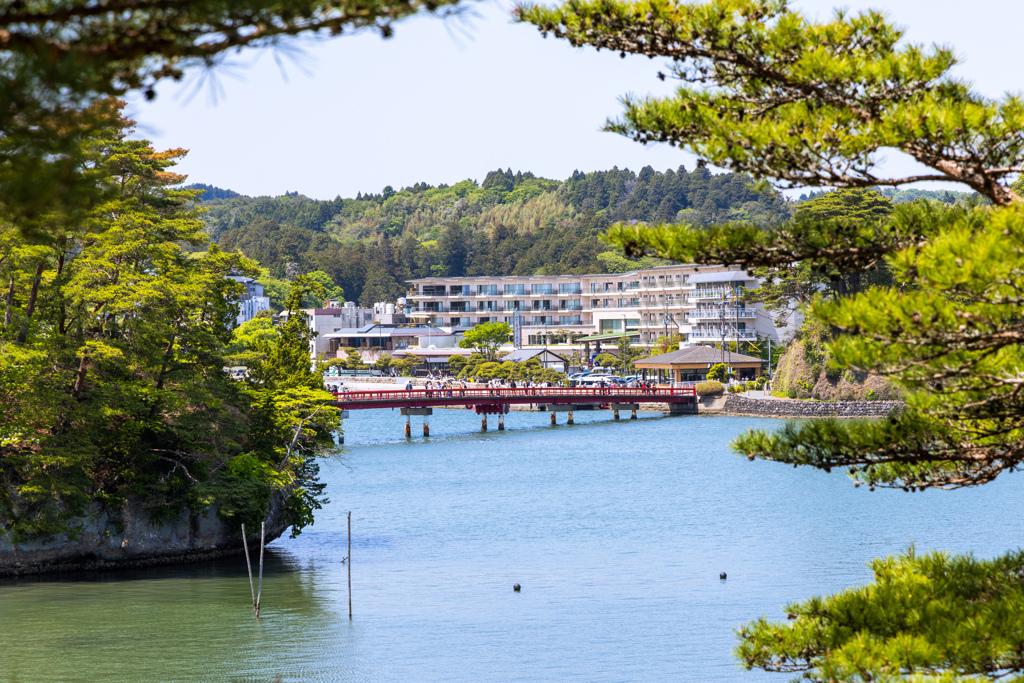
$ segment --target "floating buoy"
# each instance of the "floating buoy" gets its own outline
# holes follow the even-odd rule
[[[520,584],[516,583],[515,583],[513,587],[514,592],[519,592],[521,591],[521,587]]]
[[[727,575],[725,572],[721,572],[720,575],[720,580],[725,580],[727,579]]]

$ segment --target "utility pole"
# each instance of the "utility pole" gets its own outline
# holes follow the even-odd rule
[[[725,311],[726,297],[724,288],[721,293],[720,317],[721,349],[721,362],[725,364],[726,345],[725,326]]]

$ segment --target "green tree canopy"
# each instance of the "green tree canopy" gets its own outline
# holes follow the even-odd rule
[[[53,214],[64,227],[59,234],[33,244],[10,224],[0,222],[0,273],[6,292],[0,339],[0,510],[3,528],[15,540],[75,531],[76,521],[93,502],[117,514],[129,498],[140,502],[154,520],[173,519],[186,510],[197,513],[215,502],[221,518],[232,523],[265,520],[273,496],[281,496],[296,534],[308,522],[321,492],[313,459],[316,447],[334,443],[330,432],[337,424],[329,409],[321,409],[327,397],[309,376],[308,341],[300,331],[285,329],[246,340],[258,352],[247,382],[233,382],[223,370],[240,286],[226,276],[233,273],[256,274],[256,263],[211,246],[202,252],[187,254],[182,247],[209,244],[191,192],[174,189],[183,177],[172,171],[183,150],[154,151],[146,141],[129,139],[131,121],[117,120],[107,130],[80,140],[81,154],[94,160],[96,184],[116,189],[102,205],[81,215]],[[246,332],[263,327],[268,320],[259,317]]]
[[[810,216],[820,221],[832,220],[865,221],[884,219],[891,214],[893,206],[892,202],[876,190],[860,188],[842,189],[832,192],[828,192],[798,204],[796,214]]]
[[[371,307],[377,303],[393,303],[402,294],[403,289],[393,276],[381,267],[372,267],[367,273],[364,287],[360,296],[360,303],[365,307]]]
[[[504,344],[510,341],[512,332],[511,326],[506,323],[485,323],[478,325],[464,333],[463,337],[459,342],[459,347],[474,349],[480,353],[489,361],[497,360],[498,349]]]

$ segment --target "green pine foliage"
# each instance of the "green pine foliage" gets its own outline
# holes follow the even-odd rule
[[[969,82],[951,75],[957,60],[952,47],[913,45],[880,11],[838,12],[824,21],[811,20],[784,0],[637,0],[574,0],[557,7],[519,6],[517,17],[571,44],[670,59],[667,75],[683,82],[670,96],[624,99],[625,112],[606,128],[641,142],[665,142],[694,151],[703,161],[785,187],[839,187],[847,192],[818,195],[793,220],[764,228],[727,222],[703,229],[670,224],[615,224],[608,237],[630,257],[649,256],[701,263],[726,263],[784,273],[789,293],[805,289],[816,275],[848,286],[810,299],[806,315],[828,333],[829,341],[802,350],[826,372],[853,372],[886,377],[906,393],[906,408],[880,420],[813,420],[742,436],[733,446],[746,457],[848,472],[857,486],[901,488],[906,491],[977,486],[1024,467],[1024,402],[1021,392],[1024,286],[1024,182],[1009,183],[1024,172],[1024,100],[1012,93],[993,100],[972,91]],[[1021,554],[1012,553],[988,562],[962,557],[890,558],[876,561],[874,585],[792,606],[792,625],[758,623],[740,631],[739,655],[746,666],[800,673],[811,681],[1022,680]],[[978,194],[973,198],[923,197],[926,201],[895,202],[890,212],[867,188],[902,186],[923,180],[959,183]],[[880,151],[898,149],[924,168],[911,176],[888,175],[877,163]],[[871,286],[847,278],[878,272],[885,276]]]
[[[1024,552],[1015,552],[989,561],[937,552],[918,557],[912,549],[905,555],[873,560],[874,581],[868,585],[786,606],[787,622],[771,622],[763,618],[740,628],[737,654],[746,667],[786,673],[804,673],[809,680],[861,682],[892,681],[953,681],[974,674],[969,680],[1023,680],[1011,674],[1024,670]],[[916,672],[923,677],[907,679]]]
[[[284,328],[268,330],[265,316],[232,334],[238,285],[226,275],[257,272],[253,262],[210,245],[203,251],[188,253],[181,246],[209,244],[194,203],[196,192],[173,189],[183,178],[172,171],[183,150],[154,151],[146,141],[129,139],[130,122],[115,119],[107,129],[81,140],[79,154],[90,159],[96,182],[110,198],[79,218],[53,212],[50,225],[64,224],[58,236],[28,241],[16,227],[0,222],[0,274],[4,295],[0,345],[0,532],[15,542],[62,533],[74,535],[87,514],[120,513],[128,502],[138,502],[156,522],[214,506],[226,522],[255,524],[266,518],[273,497],[281,498],[296,533],[308,523],[323,494],[313,457],[331,444],[337,419],[324,404],[329,398],[309,368],[307,331],[301,316]],[[250,377],[239,383],[225,373],[227,352],[251,354]],[[298,277],[289,305],[309,287]]]

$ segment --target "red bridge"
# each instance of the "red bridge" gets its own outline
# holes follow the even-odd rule
[[[671,414],[697,414],[696,392],[693,387],[675,388],[468,388],[454,387],[448,390],[444,388],[376,391],[350,391],[335,393],[337,407],[343,410],[359,410],[384,408],[401,409],[402,414],[408,417],[413,415],[430,416],[434,407],[463,406],[483,415],[482,429],[487,430],[487,415],[495,414],[499,416],[499,431],[504,428],[504,416],[513,404],[531,404],[552,412],[551,421],[555,425],[555,412],[568,412],[568,424],[573,424],[573,411],[577,409],[589,409],[607,406],[613,410],[617,420],[619,410],[630,410],[634,419],[640,403],[667,403]],[[411,436],[411,428],[407,419],[406,436]],[[424,421],[424,434],[429,436],[429,427]]]

